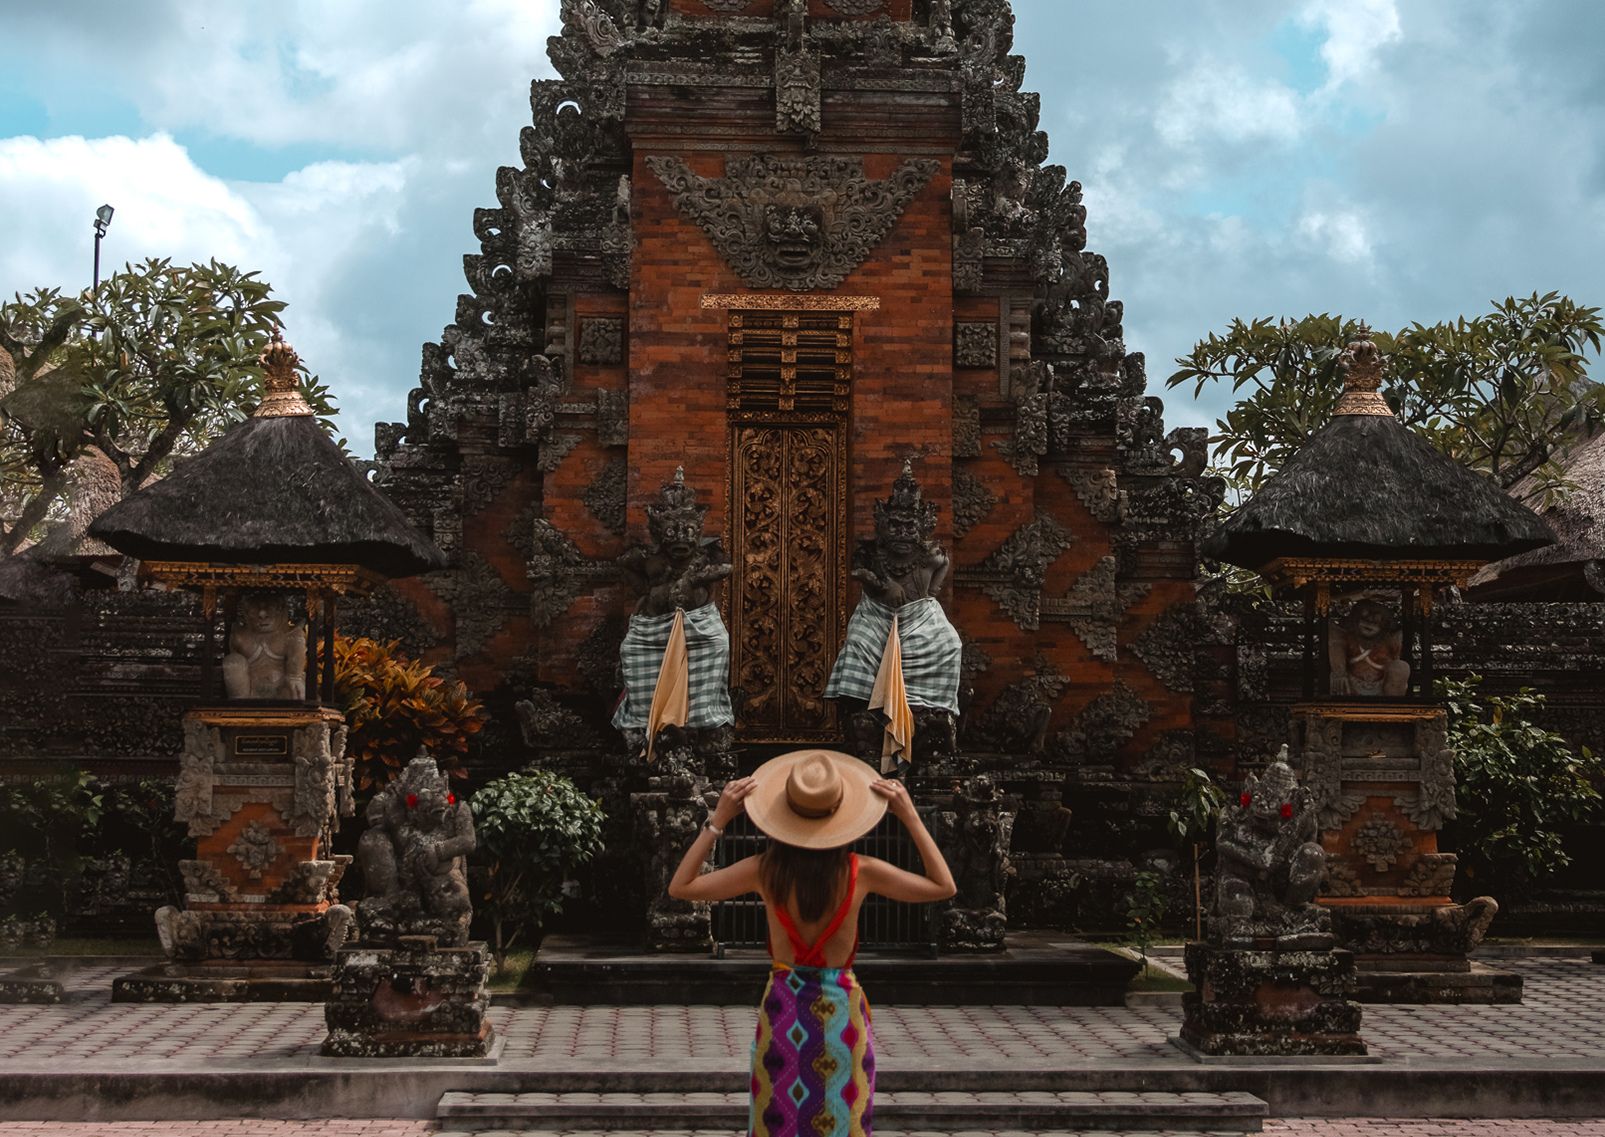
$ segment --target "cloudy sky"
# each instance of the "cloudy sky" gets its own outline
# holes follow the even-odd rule
[[[1090,245],[1109,256],[1131,348],[1146,351],[1155,387],[1194,341],[1234,317],[1340,311],[1388,328],[1483,311],[1492,297],[1555,289],[1605,305],[1605,2],[1571,0],[1016,0],[1018,38],[1058,161],[1087,186]],[[261,0],[224,4],[203,0],[0,0],[0,295],[41,285],[85,287],[91,271],[93,209],[106,201],[118,210],[103,251],[109,264],[155,256],[222,259],[260,269],[286,301],[291,339],[342,401],[342,426],[356,452],[371,452],[373,421],[401,419],[423,341],[436,338],[453,311],[474,207],[493,203],[494,168],[516,161],[530,78],[550,75],[543,42],[555,30],[557,0]],[[1170,394],[1171,423],[1210,423],[1220,407]]]

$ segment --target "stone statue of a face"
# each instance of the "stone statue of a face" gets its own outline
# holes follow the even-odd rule
[[[668,518],[663,523],[661,529],[660,546],[662,550],[675,560],[682,560],[690,556],[697,548],[702,536],[702,525],[699,517],[692,515],[682,515]]]
[[[250,594],[241,601],[241,616],[246,627],[254,633],[263,634],[286,630],[290,624],[286,602],[283,598],[264,594]]]
[[[877,529],[881,540],[888,551],[896,557],[903,558],[910,556],[924,544],[918,519],[908,514],[899,512],[888,512],[878,519]]]
[[[822,245],[823,221],[821,211],[814,207],[794,205],[770,205],[765,209],[764,236],[775,264],[788,271],[801,271],[810,268],[819,256]]]

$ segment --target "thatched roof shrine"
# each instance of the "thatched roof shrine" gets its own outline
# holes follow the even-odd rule
[[[300,392],[293,349],[276,340],[263,355],[268,392],[253,416],[234,427],[199,454],[177,464],[170,475],[115,504],[91,524],[90,533],[124,553],[148,561],[243,565],[351,565],[382,577],[403,577],[445,566],[445,557],[349,460],[321,426]]]
[[[1448,458],[1397,420],[1380,394],[1381,358],[1374,344],[1363,336],[1344,351],[1346,389],[1329,422],[1312,436],[1246,503],[1231,514],[1205,548],[1206,555],[1256,571],[1283,557],[1374,561],[1487,562],[1551,545],[1555,538],[1541,518],[1506,495],[1494,482]]]
[[[1504,600],[1585,601],[1605,599],[1605,430],[1575,447],[1560,460],[1573,491],[1540,514],[1558,537],[1556,543],[1489,565],[1471,581],[1471,595],[1477,599]],[[1529,487],[1520,482],[1511,492],[1520,493]]]

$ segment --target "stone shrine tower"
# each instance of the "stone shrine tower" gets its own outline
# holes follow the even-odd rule
[[[377,426],[378,474],[388,494],[451,556],[450,569],[397,585],[370,610],[372,629],[455,669],[510,728],[514,699],[532,699],[524,737],[547,762],[594,779],[619,747],[604,723],[618,695],[617,650],[632,603],[613,562],[646,534],[646,507],[681,466],[734,567],[720,600],[730,632],[736,743],[751,755],[796,743],[841,744],[844,726],[822,694],[857,595],[849,550],[874,532],[874,509],[910,458],[952,566],[939,598],[966,645],[955,777],[993,779],[1016,820],[1012,855],[1023,880],[1062,873],[1065,828],[1080,785],[1130,804],[1194,761],[1194,593],[1198,528],[1219,502],[1219,486],[1204,477],[1204,431],[1164,431],[1160,400],[1146,396],[1142,356],[1127,353],[1105,259],[1088,250],[1080,185],[1051,165],[1006,0],[562,0],[563,32],[548,47],[560,79],[535,82],[518,164],[496,171],[497,205],[474,214],[480,252],[464,257],[468,287],[439,343],[428,344],[405,422]]]

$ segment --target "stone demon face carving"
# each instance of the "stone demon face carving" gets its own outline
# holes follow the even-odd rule
[[[764,236],[775,264],[788,272],[803,272],[812,267],[822,253],[823,225],[823,213],[817,207],[774,205],[766,209],[764,221]]]

